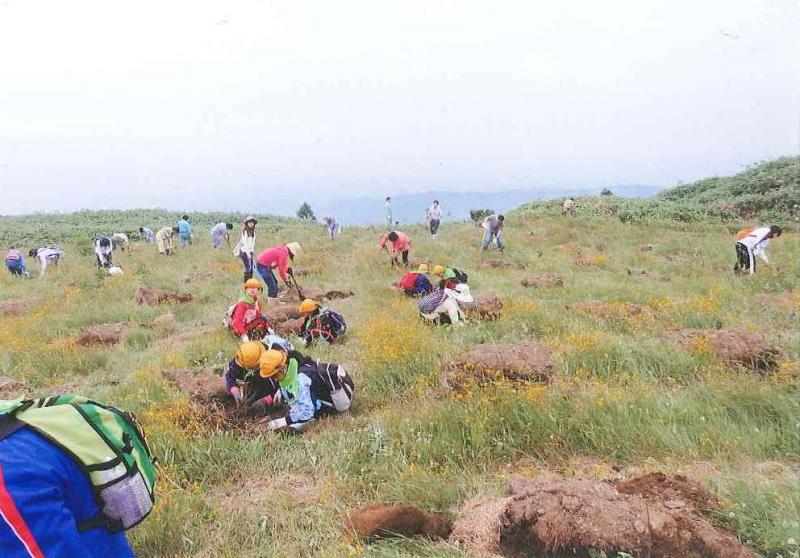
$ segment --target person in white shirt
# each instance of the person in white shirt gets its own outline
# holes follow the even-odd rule
[[[429,220],[430,230],[432,237],[436,238],[440,224],[441,210],[440,205],[438,200],[434,200],[432,204],[427,211],[427,219]]]
[[[393,220],[392,201],[390,196],[385,197],[385,204],[384,209],[386,226],[390,229],[393,225]]]
[[[562,206],[562,213],[566,216],[573,216],[574,214],[575,202],[574,198],[570,197],[565,199]]]
[[[110,268],[112,265],[113,244],[111,239],[107,236],[100,236],[96,238],[94,250],[96,255],[96,261],[98,268]]]
[[[40,259],[41,267],[40,277],[43,276],[48,266],[49,265],[57,267],[61,256],[63,255],[63,251],[55,248],[45,246],[38,248],[34,248],[29,251],[29,257]]]
[[[243,276],[245,281],[253,277],[254,270],[255,234],[255,228],[257,221],[254,216],[250,215],[246,217],[243,225],[241,238],[233,250],[233,254],[242,260],[244,267],[244,271]]]
[[[769,262],[766,252],[766,248],[770,239],[781,236],[782,232],[782,227],[775,225],[768,227],[760,227],[752,230],[737,241],[735,246],[736,250],[737,260],[734,266],[734,271],[737,275],[746,270],[749,270],[749,275],[754,275],[756,268],[755,256],[759,257],[765,262]]]

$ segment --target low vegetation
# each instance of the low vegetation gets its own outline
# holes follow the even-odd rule
[[[480,253],[480,231],[472,224],[445,224],[434,241],[422,226],[410,227],[412,257],[466,268],[473,294],[492,292],[504,301],[500,318],[457,329],[429,327],[417,318],[416,303],[388,286],[399,277],[377,246],[378,228],[349,228],[333,243],[322,226],[275,221],[259,224],[259,247],[296,240],[305,248],[295,267],[313,272],[298,278],[302,286],[353,291],[355,296],[329,303],[347,318],[349,333],[344,343],[309,350],[316,359],[344,363],[357,382],[356,401],[351,414],[319,423],[303,437],[275,437],[257,427],[241,428],[210,420],[211,409],[199,407],[174,379],[176,370],[215,375],[235,351],[235,340],[220,327],[223,312],[238,297],[242,266],[227,249],[212,252],[205,228],[197,225],[195,245],[168,258],[157,256],[155,248],[138,243],[116,257],[127,273],[119,277],[100,276],[72,238],[151,224],[174,222],[175,214],[99,213],[0,221],[4,239],[61,239],[67,248],[62,270],[32,281],[0,277],[0,300],[29,300],[23,309],[0,320],[0,374],[24,383],[31,397],[70,390],[138,412],[161,463],[156,511],[130,534],[139,557],[215,556],[220,557],[292,556],[461,557],[468,553],[453,542],[398,539],[362,543],[342,530],[347,514],[367,505],[411,504],[455,518],[464,504],[480,494],[502,495],[508,477],[548,472],[568,478],[619,479],[655,471],[689,476],[713,493],[721,507],[703,512],[716,526],[729,529],[750,547],[767,556],[797,556],[800,551],[800,346],[797,236],[790,232],[769,245],[770,261],[753,278],[732,276],[733,240],[727,223],[609,218],[597,208],[605,201],[617,218],[628,203],[611,196],[580,208],[575,219],[553,215],[555,206],[538,203],[507,215],[506,253]],[[546,382],[503,378],[501,373],[454,390],[442,383],[443,374],[479,344],[538,343],[551,363]],[[670,337],[678,330],[723,328],[762,335],[780,352],[767,370],[721,359],[703,337],[679,345]],[[139,286],[191,293],[188,303],[137,304],[134,297]],[[77,344],[90,325],[125,324],[117,344]],[[700,205],[687,187],[667,193],[654,203]],[[736,177],[737,181],[774,171],[774,176],[800,166],[796,158]],[[519,282],[545,273],[560,278],[525,288]],[[712,197],[721,183],[702,191]]]

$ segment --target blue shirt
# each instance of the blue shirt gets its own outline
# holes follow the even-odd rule
[[[189,222],[184,219],[180,219],[177,224],[179,231],[180,236],[188,236],[192,234],[192,228]]]

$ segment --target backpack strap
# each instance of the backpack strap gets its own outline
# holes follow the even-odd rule
[[[23,422],[18,420],[12,415],[5,415],[0,418],[0,440],[3,440],[20,429],[26,426]]]
[[[77,528],[79,532],[83,532],[99,528],[105,529],[112,533],[116,533],[123,530],[123,523],[119,520],[111,518],[102,511],[99,511],[97,514],[77,524]]]

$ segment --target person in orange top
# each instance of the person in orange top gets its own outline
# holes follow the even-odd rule
[[[269,331],[269,324],[263,315],[260,302],[258,297],[262,290],[262,285],[257,279],[251,278],[244,283],[244,293],[231,312],[230,327],[233,333],[239,337],[245,342],[263,338]]]
[[[409,265],[409,260],[408,258],[410,246],[410,238],[404,233],[397,231],[392,231],[380,237],[379,246],[390,253],[391,262],[392,266],[399,265],[399,260],[401,256],[404,265]]]

